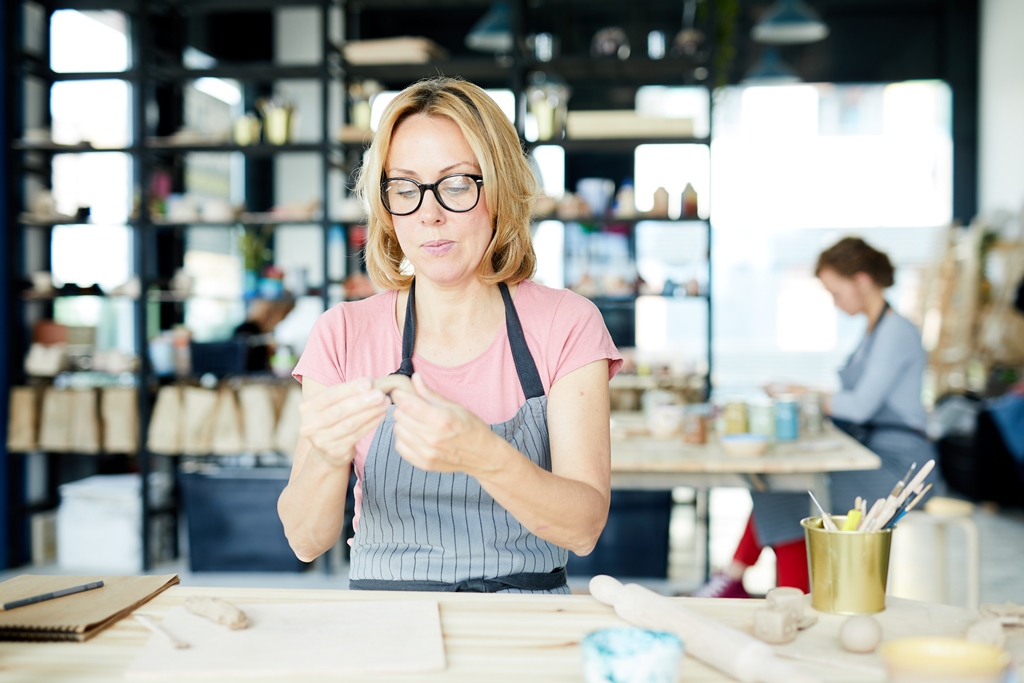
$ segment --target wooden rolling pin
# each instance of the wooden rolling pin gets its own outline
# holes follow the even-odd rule
[[[803,673],[787,662],[778,659],[769,645],[753,637],[686,608],[673,601],[636,584],[625,585],[610,576],[598,575],[589,584],[591,594],[601,602],[614,607],[617,614],[629,623],[639,627],[674,632],[683,640],[686,653],[729,676],[745,683],[820,683],[820,679]]]

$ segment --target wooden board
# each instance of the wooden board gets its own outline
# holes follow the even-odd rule
[[[420,673],[444,670],[446,661],[437,602],[404,600],[360,603],[331,602],[327,603],[239,604],[251,624],[246,630],[231,630],[188,612],[184,607],[173,607],[161,623],[167,630],[192,644],[189,649],[174,649],[160,636],[153,635],[125,673],[129,679],[159,680],[251,678],[273,677],[295,679],[304,676],[360,676],[383,673]]]

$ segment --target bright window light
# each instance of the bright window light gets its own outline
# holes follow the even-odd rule
[[[537,282],[553,288],[563,288],[565,284],[564,259],[564,224],[559,221],[541,221],[537,226],[533,238],[533,243],[537,258],[537,269],[533,279]]]
[[[235,106],[240,104],[242,100],[242,92],[238,82],[218,78],[204,77],[195,80],[194,87],[198,90],[214,97],[229,105]]]
[[[831,228],[848,230],[878,227],[916,227],[948,224],[952,217],[952,149],[949,88],[941,82],[861,86],[792,86],[728,88],[721,93],[716,109],[716,123],[711,165],[716,202],[715,227],[751,229]],[[819,121],[819,112],[827,113],[830,119]]]
[[[87,72],[121,72],[130,68],[130,56],[127,21],[124,13],[112,11],[92,11],[58,10],[52,14],[50,29],[50,65],[53,71],[60,73]]]
[[[95,225],[79,226],[54,226],[52,234],[51,270],[53,279],[58,286],[71,283],[84,287],[95,284],[108,291],[126,282],[131,274],[130,265],[132,261],[132,238],[130,229],[125,226]]]
[[[816,278],[810,275],[802,277],[794,277],[783,283],[777,298],[776,325],[776,344],[780,350],[790,352],[812,352],[829,351],[835,348],[837,343],[837,314],[831,296]]]
[[[120,80],[91,80],[87,81],[66,81],[54,83],[51,89],[50,107],[52,120],[52,137],[55,142],[66,144],[76,144],[85,141],[98,148],[119,148],[129,146],[131,138],[130,113],[131,109],[131,84]]]
[[[671,361],[683,371],[703,374],[707,367],[707,303],[704,299],[652,296],[640,296],[636,303],[636,349],[646,359]]]
[[[132,206],[132,161],[129,155],[121,153],[56,154],[53,161],[52,191],[57,211],[69,215],[75,215],[80,207],[90,207],[90,223],[122,224],[127,221]]]
[[[693,136],[699,138],[708,137],[710,122],[709,90],[702,86],[681,87],[661,86],[643,86],[638,88],[635,100],[635,109],[639,115],[669,118],[690,118],[693,123]]]
[[[713,225],[714,384],[720,388],[745,388],[777,380],[834,388],[838,385],[836,370],[860,341],[865,328],[863,316],[850,317],[839,312],[814,277],[813,267],[819,253],[846,235],[858,235],[889,255],[897,269],[895,286],[886,293],[889,301],[901,313],[920,325],[922,279],[952,218],[951,94],[948,85],[937,80],[900,83],[859,85],[812,84],[723,88],[715,95],[711,171],[714,194]],[[934,321],[926,320],[925,338],[934,337]]]
[[[539,170],[543,186],[542,191],[548,196],[560,200],[565,194],[565,152],[563,147],[556,145],[543,145],[533,148],[532,155]]]
[[[704,145],[686,144],[659,144],[655,145],[639,145],[635,151],[635,204],[638,211],[649,211],[653,208],[655,191],[663,186],[669,194],[669,218],[679,218],[681,211],[681,195],[687,184],[691,184],[698,195],[698,215],[704,219],[709,215],[710,207],[709,196],[710,180],[708,147]]]

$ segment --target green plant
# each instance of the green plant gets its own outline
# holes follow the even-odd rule
[[[272,253],[267,244],[273,232],[273,225],[246,226],[239,238],[239,248],[243,256],[245,270],[258,273],[262,270],[263,266],[272,259]]]
[[[729,81],[729,70],[736,54],[735,38],[736,26],[740,8],[740,0],[708,0],[708,3],[714,5],[712,33],[713,37],[712,54],[712,62],[715,78],[715,88],[727,85]]]

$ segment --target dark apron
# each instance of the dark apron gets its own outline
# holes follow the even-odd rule
[[[393,443],[393,405],[372,439],[363,470],[360,524],[352,544],[349,588],[359,590],[510,592],[539,592],[568,593],[565,568],[568,552],[532,534],[486,492],[475,479],[464,473],[425,472],[409,464],[395,451]],[[547,398],[506,284],[500,287],[506,315],[506,328],[515,366],[526,400],[511,420],[489,427],[541,468],[551,471],[546,412]],[[415,338],[414,282],[407,301],[402,346],[402,362],[395,374],[413,375],[412,357]]]

